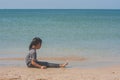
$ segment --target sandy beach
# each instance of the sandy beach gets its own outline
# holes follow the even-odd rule
[[[0,67],[0,80],[120,80],[120,68],[119,68],[120,66],[112,66],[108,67],[94,68],[56,68],[40,69],[35,68],[19,67]]]
[[[70,65],[72,64],[70,62],[69,64],[67,68],[51,68],[43,69],[33,68],[29,68],[24,65],[25,66],[0,66],[0,80],[120,80],[120,65],[114,65],[104,66],[100,67],[102,66],[94,67],[76,67],[78,68],[74,67],[76,66],[70,67],[69,66]],[[66,59],[73,63],[77,61],[79,64],[79,62],[81,63],[88,60],[88,59],[81,57],[77,57],[73,56],[75,57],[61,57],[57,58],[51,57],[38,58],[46,61],[48,60],[55,61],[53,60],[61,61],[65,61]],[[1,61],[7,60],[12,61],[24,61],[24,58],[0,58]]]

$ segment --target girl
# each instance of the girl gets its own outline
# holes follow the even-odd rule
[[[26,64],[28,67],[32,67],[36,68],[45,69],[48,67],[54,68],[65,67],[67,66],[65,65],[69,65],[68,64],[67,62],[63,64],[57,64],[45,62],[39,61],[37,60],[37,56],[36,49],[40,49],[42,44],[42,40],[38,37],[37,37],[33,38],[33,39],[29,47],[29,53],[26,57]]]

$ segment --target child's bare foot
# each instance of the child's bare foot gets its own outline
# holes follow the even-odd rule
[[[67,66],[68,64],[68,62],[67,62],[63,64],[58,65],[61,67],[59,68],[63,68]]]

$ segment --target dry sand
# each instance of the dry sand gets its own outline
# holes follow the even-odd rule
[[[112,67],[92,68],[86,68],[88,69],[84,68],[56,68],[40,69],[35,68],[19,67],[0,67],[0,80],[120,80],[120,66],[110,66]]]

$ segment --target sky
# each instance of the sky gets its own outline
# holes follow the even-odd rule
[[[0,0],[0,9],[120,9],[120,0]]]

